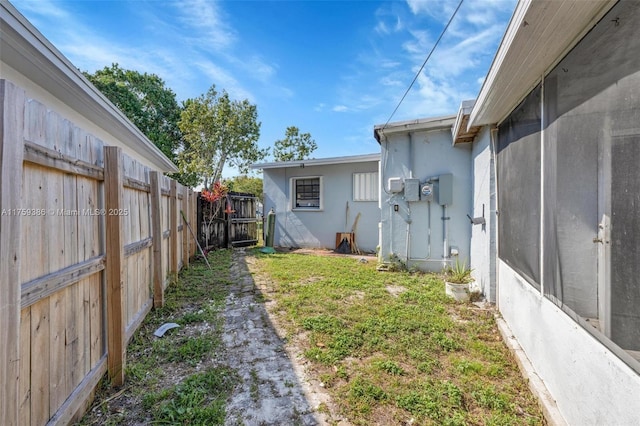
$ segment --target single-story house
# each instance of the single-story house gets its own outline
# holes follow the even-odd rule
[[[464,125],[454,128],[454,141],[472,135],[473,217],[485,215],[489,234],[474,226],[471,238],[471,262],[477,273],[489,283],[490,292],[511,332],[549,392],[565,422],[572,425],[640,425],[640,243],[640,64],[640,5],[632,1],[571,1],[543,2],[520,0],[475,104],[460,113]]]
[[[361,251],[375,252],[378,242],[378,223],[380,219],[379,194],[379,172],[380,154],[363,155],[255,164],[251,168],[263,170],[264,216],[272,209],[276,215],[274,238],[274,245],[282,247],[336,249],[336,234],[354,232],[356,245]]]
[[[548,394],[555,420],[573,425],[640,425],[640,220],[640,25],[640,5],[631,1],[561,1],[551,2],[520,0],[476,101],[464,101],[457,116],[410,121],[374,127],[374,135],[381,145],[381,261],[395,257],[410,265],[432,270],[468,256],[475,279],[488,300],[496,303],[512,339],[516,341]]]

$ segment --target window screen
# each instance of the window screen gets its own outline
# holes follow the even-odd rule
[[[321,205],[321,177],[310,177],[308,178],[297,178],[293,179],[293,190],[294,208],[301,208],[320,209]]]
[[[544,108],[547,127],[545,131],[545,260],[545,293],[563,306],[588,319],[623,349],[640,351],[640,192],[640,66],[640,10],[636,2],[618,2],[608,13],[545,78]],[[608,234],[603,234],[601,228],[606,228],[610,225]]]
[[[371,172],[367,173],[353,173],[353,201],[378,201],[378,194],[379,190],[378,181],[378,172]]]
[[[523,101],[499,126],[497,154],[498,194],[498,208],[499,212],[498,223],[500,239],[499,250],[499,257],[530,281],[535,286],[539,288],[540,252],[540,191],[541,126],[540,105],[541,90],[538,85]]]

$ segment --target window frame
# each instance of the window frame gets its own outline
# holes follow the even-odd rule
[[[290,178],[290,206],[292,211],[307,211],[311,212],[324,211],[323,180],[323,176],[315,175],[313,176],[299,176]],[[319,189],[318,206],[297,206],[297,182],[301,180],[309,180],[312,179],[318,179],[319,185]]]

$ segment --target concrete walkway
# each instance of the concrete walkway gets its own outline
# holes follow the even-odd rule
[[[291,359],[294,354],[288,354],[283,341],[277,334],[265,308],[260,290],[258,290],[247,267],[244,249],[234,249],[231,273],[232,282],[224,313],[225,322],[223,339],[227,350],[227,364],[237,372],[241,379],[227,406],[226,425],[326,425],[323,414],[315,412],[323,398],[314,394],[299,364]]]

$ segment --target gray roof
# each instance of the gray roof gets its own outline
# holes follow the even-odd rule
[[[379,161],[381,156],[379,152],[374,154],[371,154],[348,156],[301,160],[281,162],[272,162],[255,164],[251,165],[251,169],[263,169],[286,168],[316,166],[342,164]]]

